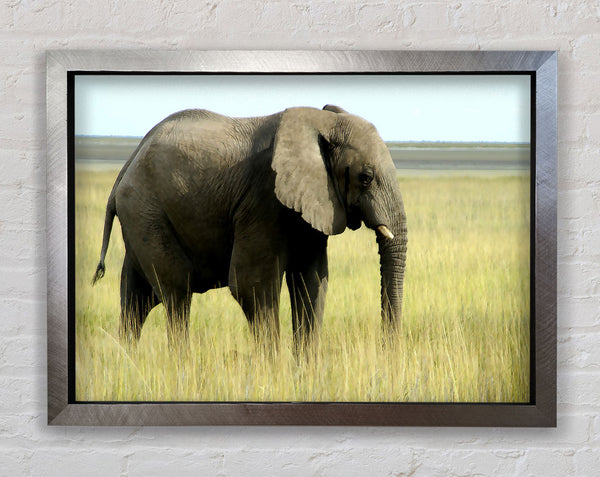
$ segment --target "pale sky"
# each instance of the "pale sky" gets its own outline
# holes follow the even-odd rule
[[[165,117],[179,110],[193,108],[206,109],[229,116],[240,117],[269,115],[293,106],[309,106],[321,108],[326,104],[335,104],[372,122],[385,141],[449,141],[530,142],[530,76],[523,75],[163,75],[77,75],[75,81],[75,135],[142,136]]]

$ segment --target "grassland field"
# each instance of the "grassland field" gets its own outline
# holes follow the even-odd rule
[[[167,344],[166,319],[162,305],[151,311],[136,348],[119,343],[119,280],[124,249],[118,220],[114,226],[106,264],[106,276],[92,288],[90,281],[99,258],[106,201],[119,168],[76,167],[76,245],[76,399],[82,401],[278,401],[529,402],[530,357],[529,176],[522,174],[398,175],[408,220],[409,238],[402,323],[392,345],[382,346],[379,263],[374,233],[364,227],[329,239],[329,288],[319,344],[311,360],[296,360],[292,352],[291,315],[286,286],[282,287],[281,322],[281,349],[275,358],[268,358],[256,347],[240,307],[225,288],[193,296],[189,353],[181,356],[172,353]]]

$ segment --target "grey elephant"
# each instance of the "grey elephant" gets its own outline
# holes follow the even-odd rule
[[[376,231],[380,257],[382,322],[397,325],[401,314],[407,242],[406,218],[394,166],[388,149],[372,124],[335,106],[326,106],[322,110],[306,107],[292,108],[266,117],[232,118],[203,110],[186,110],[167,117],[146,135],[118,175],[107,204],[101,255],[93,282],[104,276],[106,252],[115,215],[119,217],[126,251],[121,273],[121,337],[136,342],[150,309],[162,302],[166,309],[169,341],[187,338],[191,295],[226,285],[239,303],[255,336],[264,332],[277,343],[279,332],[279,299],[284,272],[291,299],[294,345],[306,345],[322,322],[328,278],[327,247],[328,236],[359,228],[362,223]]]

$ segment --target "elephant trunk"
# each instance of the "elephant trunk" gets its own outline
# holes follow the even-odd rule
[[[395,180],[395,169],[393,169],[393,179],[385,183],[380,194],[362,194],[360,202],[360,208],[362,219],[366,226],[376,231],[377,242],[379,247],[381,282],[381,307],[383,324],[393,329],[399,327],[403,300],[403,291],[407,244],[407,222],[402,199],[397,182]]]
[[[381,284],[381,300],[382,318],[384,325],[391,325],[391,329],[399,326],[402,308],[404,276],[407,246],[407,232],[406,219],[403,208],[401,203],[399,212],[388,227],[393,232],[393,238],[386,234],[381,232],[377,233],[377,240],[379,248],[380,260]]]

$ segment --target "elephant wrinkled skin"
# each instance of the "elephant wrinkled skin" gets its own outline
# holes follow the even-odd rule
[[[365,225],[376,231],[381,267],[382,319],[393,327],[400,320],[407,240],[406,219],[392,158],[374,126],[334,105],[322,109],[292,108],[270,116],[253,118],[231,118],[203,110],[188,110],[172,114],[153,128],[144,138],[120,172],[108,200],[100,261],[93,282],[104,276],[104,262],[115,215],[119,218],[126,250],[121,275],[121,337],[136,342],[149,311],[161,302],[167,309],[169,341],[187,337],[191,295],[227,285],[242,308],[255,335],[265,333],[277,343],[279,296],[284,272],[291,299],[294,340],[296,347],[306,343],[322,321],[328,277],[327,236]]]

